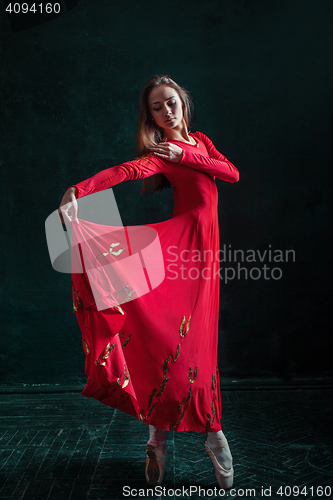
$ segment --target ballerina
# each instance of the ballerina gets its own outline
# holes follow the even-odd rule
[[[165,266],[165,277],[161,284],[141,296],[134,290],[117,307],[99,310],[93,300],[88,280],[84,274],[73,275],[73,296],[77,317],[82,333],[88,379],[83,394],[134,416],[149,426],[149,439],[146,445],[146,461],[145,476],[149,485],[161,485],[164,475],[166,459],[166,439],[163,430],[192,431],[209,434],[204,447],[213,463],[218,484],[223,489],[232,487],[234,474],[232,455],[227,440],[222,431],[220,388],[217,360],[219,293],[218,255],[219,251],[218,200],[216,178],[232,183],[239,180],[239,171],[222,153],[218,152],[210,139],[200,131],[190,132],[191,115],[193,106],[189,93],[167,75],[153,75],[143,89],[140,98],[137,137],[138,158],[104,170],[68,188],[60,203],[59,212],[66,222],[72,224],[74,232],[82,231],[88,239],[95,235],[99,225],[78,219],[78,199],[129,180],[144,179],[142,194],[167,188],[173,188],[175,202],[172,217],[165,221],[140,226],[154,229],[158,235]],[[107,264],[121,258],[118,252],[105,252],[95,256]],[[127,235],[139,226],[127,226]],[[123,248],[131,254],[124,241]]]

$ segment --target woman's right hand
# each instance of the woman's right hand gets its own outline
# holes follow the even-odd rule
[[[65,193],[60,203],[58,210],[59,216],[63,219],[65,223],[70,223],[74,220],[78,222],[77,216],[78,212],[78,205],[77,200],[75,195],[76,193],[76,187],[70,187]]]

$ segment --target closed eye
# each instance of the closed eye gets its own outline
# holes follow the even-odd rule
[[[161,107],[157,108],[152,108],[156,111],[162,110],[161,109]],[[168,105],[173,106],[176,104],[176,101],[173,102]]]

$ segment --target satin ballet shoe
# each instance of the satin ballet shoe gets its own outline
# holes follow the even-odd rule
[[[225,469],[219,464],[213,451],[210,447],[207,440],[205,443],[205,448],[206,452],[211,459],[213,463],[215,471],[217,482],[220,488],[224,489],[228,489],[232,487],[234,475],[234,470],[232,466],[230,470]]]
[[[146,463],[145,474],[146,480],[148,485],[152,486],[161,485],[163,480],[165,470],[166,452],[166,442],[160,443],[154,439],[149,439],[146,445]]]

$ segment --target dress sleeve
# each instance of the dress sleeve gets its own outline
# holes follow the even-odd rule
[[[101,171],[89,178],[71,186],[76,188],[76,198],[81,198],[84,196],[104,190],[114,186],[122,182],[138,179],[142,179],[158,173],[163,173],[163,161],[157,158],[150,153],[144,157],[130,161],[125,162],[116,166],[111,167]]]
[[[179,163],[207,173],[220,179],[229,182],[237,182],[239,179],[239,171],[227,158],[216,149],[212,141],[204,134],[200,132],[197,132],[200,138],[205,145],[210,157],[207,157],[198,153],[193,153],[187,149],[183,149],[183,154]]]

